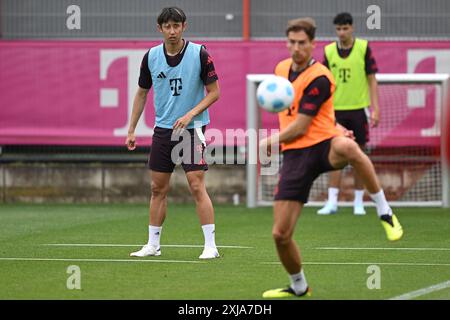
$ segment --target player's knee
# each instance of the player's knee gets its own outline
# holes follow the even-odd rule
[[[342,154],[344,154],[348,161],[351,162],[357,160],[361,155],[361,150],[358,144],[352,140],[348,139],[349,140],[344,143],[343,143],[340,150]]]
[[[152,197],[157,198],[163,198],[167,196],[169,190],[169,186],[161,185],[154,182],[152,182],[151,185],[151,193]]]
[[[205,188],[203,182],[199,180],[194,180],[189,183],[189,185],[191,192],[194,196],[194,197],[198,197],[201,196]]]
[[[291,238],[289,233],[281,230],[279,229],[275,229],[275,227],[272,231],[272,236],[276,244],[276,245],[281,246],[286,245],[290,242]]]

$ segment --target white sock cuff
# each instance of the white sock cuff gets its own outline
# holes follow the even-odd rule
[[[211,230],[211,231],[215,229],[215,224],[206,224],[201,226],[204,231],[206,231]]]
[[[384,193],[383,189],[380,189],[380,191],[376,193],[369,193],[370,196],[375,202],[377,198],[378,200],[379,198],[380,197],[384,198]]]
[[[291,287],[296,293],[300,293],[306,290],[307,286],[308,286],[307,283],[306,279],[304,275],[303,268],[299,273],[295,274],[291,274],[289,275],[291,280]]]
[[[290,274],[291,279],[295,280],[300,278],[303,279],[304,279],[304,272],[302,268],[301,271],[299,273],[295,274]]]
[[[205,224],[207,225],[202,225],[203,234],[204,234],[205,243],[205,247],[216,248],[215,239],[215,224]]]
[[[392,211],[385,197],[384,191],[381,189],[378,193],[372,194],[370,194],[370,196],[375,203],[376,205],[377,210],[377,214],[379,217],[386,214],[392,215]]]
[[[338,200],[339,190],[338,188],[330,187],[328,189],[328,201],[332,203],[337,203]]]
[[[329,187],[328,190],[328,192],[334,194],[332,195],[337,195],[339,192],[339,188]]]
[[[151,245],[158,247],[160,246],[160,241],[162,226],[155,226],[149,225],[149,233],[148,244]]]
[[[358,203],[361,203],[362,205],[364,194],[364,189],[360,190],[355,189],[354,192],[354,201]]]
[[[162,230],[162,226],[155,226],[149,225],[149,231],[160,232]]]

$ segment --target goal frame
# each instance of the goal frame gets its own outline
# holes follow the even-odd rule
[[[441,153],[442,197],[442,201],[391,201],[390,205],[399,207],[404,206],[439,207],[450,208],[449,177],[450,170],[447,158],[447,145],[446,140],[448,133],[450,123],[447,122],[450,105],[449,95],[450,75],[438,73],[434,74],[430,73],[418,74],[404,74],[395,73],[391,74],[375,74],[378,84],[435,84],[441,87],[439,99],[441,108],[441,127],[440,125],[441,135],[440,143]],[[258,201],[258,138],[254,135],[249,135],[247,140],[246,151],[247,155],[246,170],[246,178],[247,208],[253,208],[259,206],[272,205],[272,201]],[[251,132],[260,128],[261,118],[261,110],[258,106],[256,98],[256,90],[259,83],[273,74],[248,74],[246,77],[246,108],[247,132]],[[318,206],[323,205],[323,202],[312,201],[305,204],[308,206]],[[352,202],[339,202],[339,206],[351,206]],[[373,203],[364,203],[370,206]]]

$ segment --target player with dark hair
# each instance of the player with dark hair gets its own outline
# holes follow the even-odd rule
[[[377,127],[379,120],[378,89],[375,74],[378,68],[367,40],[353,37],[353,18],[348,12],[337,14],[333,21],[339,40],[326,46],[323,64],[331,70],[336,82],[336,88],[333,101],[337,122],[348,129],[353,131],[356,141],[363,151],[369,139],[369,125],[368,121],[369,111],[369,105],[373,106],[370,115],[370,126]],[[328,193],[328,199],[324,207],[318,210],[318,214],[329,214],[336,213],[338,208],[338,201],[339,187],[341,180],[341,171],[335,171],[330,174]],[[354,193],[353,214],[362,216],[366,213],[363,205],[364,187],[362,179],[354,171]]]
[[[290,79],[295,91],[294,101],[290,109],[279,113],[280,132],[260,141],[260,148],[269,154],[273,145],[281,144],[283,159],[279,180],[274,199],[274,222],[272,232],[279,258],[290,277],[291,283],[287,288],[269,290],[263,293],[263,298],[278,298],[308,295],[310,291],[302,267],[299,249],[293,238],[295,227],[303,207],[307,202],[311,186],[316,178],[324,172],[343,168],[346,164],[351,164],[360,176],[376,205],[377,212],[389,240],[399,240],[402,236],[403,230],[385,198],[371,161],[351,137],[351,132],[336,124],[333,106],[333,96],[335,89],[334,77],[327,68],[312,58],[312,53],[315,46],[314,36],[316,27],[313,18],[301,18],[289,21],[287,31],[287,46],[291,57],[282,61],[276,66],[275,74]]]
[[[151,190],[149,234],[148,243],[140,250],[129,255],[139,257],[161,255],[160,242],[162,226],[166,216],[170,177],[178,160],[173,158],[174,148],[178,143],[185,143],[190,152],[182,154],[182,166],[185,172],[189,187],[195,201],[197,211],[204,235],[205,243],[200,259],[211,259],[220,257],[215,242],[214,209],[206,189],[204,178],[208,167],[204,159],[205,140],[204,133],[206,125],[210,122],[207,109],[219,98],[220,92],[213,61],[204,46],[183,39],[183,33],[187,28],[186,16],[180,8],[170,7],[163,9],[157,19],[157,27],[164,37],[163,43],[150,49],[145,55],[142,61],[139,80],[139,86],[135,96],[131,120],[126,141],[129,150],[134,150],[136,146],[135,129],[144,108],[149,90],[153,85],[154,91],[155,125],[151,150],[148,162],[151,180]],[[187,133],[187,140],[179,140],[182,132]]]

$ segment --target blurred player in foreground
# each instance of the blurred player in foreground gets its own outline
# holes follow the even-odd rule
[[[187,41],[182,36],[187,26],[186,17],[183,11],[176,7],[163,8],[157,20],[157,26],[164,39],[163,43],[150,49],[144,57],[141,66],[138,90],[136,94],[126,144],[130,151],[136,148],[135,129],[144,108],[149,90],[153,85],[154,91],[154,103],[156,119],[149,162],[151,181],[150,222],[148,243],[140,250],[129,254],[136,257],[153,256],[161,256],[160,241],[162,227],[166,214],[170,178],[178,158],[174,159],[172,152],[178,143],[185,143],[189,151],[182,154],[182,164],[196,207],[205,240],[204,249],[199,259],[211,259],[220,257],[215,242],[214,208],[205,187],[205,172],[208,168],[204,158],[205,141],[204,132],[209,120],[208,109],[220,96],[218,80],[212,60],[204,46]],[[182,142],[177,142],[183,136]]]
[[[310,18],[301,18],[289,21],[286,31],[288,49],[291,57],[282,61],[276,66],[275,74],[287,78],[292,82],[295,92],[295,98],[290,110],[279,112],[280,132],[260,141],[260,148],[270,153],[271,145],[281,143],[283,159],[279,183],[275,191],[273,236],[279,257],[291,280],[291,284],[286,288],[270,290],[263,293],[263,298],[279,298],[309,295],[310,291],[302,267],[299,249],[293,238],[294,230],[302,209],[308,198],[313,181],[323,172],[340,169],[350,163],[362,179],[371,197],[375,201],[377,213],[385,230],[388,239],[392,241],[401,239],[403,232],[402,227],[387,202],[376,175],[373,165],[354,140],[348,137],[353,133],[336,124],[333,106],[333,95],[335,87],[333,76],[327,68],[312,58],[312,53],[315,46],[315,21]]]
[[[377,127],[379,120],[378,87],[375,75],[378,69],[367,40],[353,37],[353,17],[348,13],[339,13],[334,19],[335,30],[339,39],[325,47],[324,64],[332,73],[336,82],[336,90],[334,94],[333,103],[337,122],[348,129],[354,132],[356,142],[363,151],[369,139],[368,108],[371,104],[370,123],[371,127]],[[338,201],[339,187],[341,180],[341,171],[337,170],[330,173],[330,179],[328,191],[328,199],[324,207],[316,213],[324,215],[336,213],[338,208]],[[366,213],[363,205],[364,187],[362,179],[354,171],[354,193],[353,214],[362,216]]]

